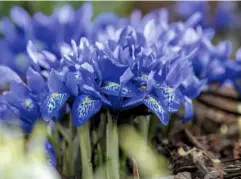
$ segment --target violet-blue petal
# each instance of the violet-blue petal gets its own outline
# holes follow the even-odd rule
[[[67,91],[66,87],[63,81],[63,79],[61,79],[61,76],[57,71],[53,70],[50,73],[50,74],[48,78],[48,85],[50,92],[53,92],[66,93]]]
[[[47,84],[41,75],[37,72],[31,68],[30,67],[27,73],[27,83],[32,92],[37,95],[42,93],[46,93],[48,92],[47,85]]]
[[[191,63],[187,60],[178,60],[172,67],[169,71],[166,77],[166,81],[168,85],[168,86],[173,87],[178,87],[190,74],[192,69],[191,68]]]
[[[67,93],[62,93],[54,92],[56,93],[52,93],[47,96],[44,101],[40,104],[40,108],[42,116],[47,117],[52,117],[56,116],[59,111],[60,110],[67,100],[69,96]]]
[[[132,90],[126,87],[125,86],[121,87],[122,86],[114,82],[107,82],[101,87],[101,91],[105,94],[115,96],[127,97],[131,97],[133,93]]]
[[[10,85],[8,84],[12,81],[15,81],[19,83],[22,82],[22,81],[18,74],[8,67],[3,65],[0,65],[0,74],[1,78],[0,83],[0,89],[5,89]]]
[[[144,98],[143,102],[151,111],[155,113],[160,120],[164,125],[167,125],[169,120],[169,116],[168,112],[165,111],[163,107],[160,103],[154,96],[148,95],[147,95],[145,99]]]
[[[185,32],[183,36],[183,39],[182,39],[185,45],[192,45],[198,42],[200,38],[199,34],[197,34],[197,33],[194,29],[190,28],[188,28]]]
[[[188,20],[187,20],[185,24],[186,24],[187,27],[192,27],[198,24],[202,18],[202,14],[199,12],[194,13]]]
[[[241,60],[241,48],[239,48],[236,52],[236,60],[240,62]]]
[[[154,77],[155,73],[156,72],[151,71],[148,76],[147,79],[147,84],[146,89],[148,92],[151,91],[155,83]]]
[[[232,45],[231,41],[227,40],[225,41],[223,41],[218,44],[216,52],[218,56],[219,55],[222,56],[227,57],[231,54],[232,50]]]
[[[183,121],[184,123],[192,119],[194,115],[192,100],[186,97],[185,96],[184,109],[185,107],[184,112],[184,117]]]
[[[29,96],[30,91],[28,87],[22,82],[19,83],[15,81],[12,81],[10,84],[10,91],[17,95],[19,99],[24,99]]]
[[[131,98],[124,101],[122,105],[122,110],[125,110],[133,108],[142,104],[145,97],[144,93],[143,95],[138,95],[134,96]]]
[[[82,125],[101,109],[102,104],[101,100],[97,100],[90,97],[91,96],[84,95],[80,95],[82,96],[78,96],[75,100],[72,109],[72,116],[73,124],[77,127],[81,126]]]
[[[111,106],[111,102],[110,104],[109,100],[107,100],[105,96],[101,93],[92,87],[87,85],[83,85],[83,88],[82,88],[85,94],[87,94],[96,98],[100,99],[104,105],[109,106]]]
[[[184,88],[183,94],[188,97],[192,99],[193,98],[197,97],[200,93],[204,87],[206,85],[207,81],[206,79],[202,80],[197,79],[195,76],[191,76],[188,78],[183,82]]]
[[[124,75],[120,76],[120,83],[122,84],[126,84],[129,80],[133,78],[134,75],[132,71],[131,72],[131,68],[127,68],[127,70],[122,74]]]
[[[182,94],[179,89],[170,88],[166,86],[163,86],[159,88],[155,88],[155,91],[158,97],[158,100],[161,101],[165,108],[166,109],[170,112],[174,112],[178,111],[178,110],[183,102],[183,98],[184,98]]]
[[[157,41],[157,32],[159,31],[156,31],[156,27],[154,19],[152,20],[151,20],[148,22],[147,23],[144,28],[144,32],[143,33],[147,41],[147,43],[151,44],[151,43],[155,42],[156,39]]]
[[[79,91],[78,90],[77,80],[74,73],[70,72],[71,73],[67,73],[65,77],[65,83],[67,88],[71,95],[76,96],[77,96]]]
[[[40,62],[42,57],[43,58],[37,50],[36,46],[34,45],[32,41],[28,41],[26,51],[27,49],[27,52],[29,56],[32,61],[32,63],[37,70],[39,69],[39,60]]]
[[[19,108],[20,106],[20,100],[16,94],[10,91],[8,91],[4,92],[1,96],[1,103],[3,103],[7,105],[10,105],[14,107]]]
[[[11,19],[6,18],[2,18],[1,21],[1,33],[3,34],[7,41],[12,42],[10,41],[14,41],[17,37],[16,30],[13,24],[10,20]]]
[[[15,6],[16,7],[11,8],[11,10],[10,14],[11,18],[14,22],[14,23],[23,28],[26,28],[30,26],[30,24],[29,26],[31,20],[30,17],[30,16],[23,8]]]

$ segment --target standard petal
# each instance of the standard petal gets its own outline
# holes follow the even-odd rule
[[[185,45],[192,45],[196,43],[197,43],[200,38],[200,37],[197,33],[193,28],[188,28],[184,34],[183,37],[183,41]]]
[[[77,97],[74,102],[72,109],[72,116],[73,124],[78,127],[82,125],[95,114],[99,111],[102,105],[102,101],[100,100],[96,100],[86,95],[82,95],[78,97]]]
[[[69,96],[67,93],[60,93],[56,92],[48,95],[40,106],[41,112],[44,117],[52,117],[56,116],[58,112],[65,103],[67,100]]]
[[[185,108],[185,112],[183,122],[184,123],[190,120],[190,118],[191,120],[194,114],[192,100],[186,97],[185,98],[184,106]]]
[[[0,89],[6,89],[8,86],[10,82],[11,81],[15,81],[19,83],[22,82],[21,78],[16,74],[18,73],[16,73],[8,67],[3,65],[0,65],[0,74],[1,78],[0,83]]]
[[[194,13],[188,20],[187,20],[185,24],[186,24],[187,27],[191,27],[195,26],[199,21],[200,23],[200,21],[202,18],[202,14],[199,12]]]
[[[51,92],[53,92],[66,93],[67,91],[66,86],[64,84],[63,80],[61,78],[60,74],[58,74],[58,72],[54,70],[53,69],[50,73],[49,77],[48,78],[48,86]]]
[[[178,87],[191,73],[192,68],[191,67],[191,63],[187,60],[179,60],[175,62],[175,63],[168,73],[166,77],[166,81],[168,85],[168,86],[173,87]]]
[[[149,43],[153,43],[156,39],[157,41],[157,34],[156,30],[155,21],[153,20],[151,20],[145,25],[144,30],[144,35],[148,42]]]
[[[68,90],[71,94],[71,95],[76,96],[78,95],[78,88],[77,81],[75,77],[75,74],[72,72],[68,73],[67,73],[65,77],[65,83]]]
[[[158,101],[158,100],[153,97],[154,96],[148,95],[147,95],[145,99],[144,98],[143,103],[153,112],[154,112],[164,125],[167,125],[169,120],[169,116],[168,112],[166,112],[162,106]]]
[[[200,80],[196,77],[195,76],[191,76],[187,78],[183,83],[184,90],[183,93],[184,95],[192,99],[198,96],[206,84],[208,82],[205,80]]]
[[[120,83],[122,84],[126,84],[129,80],[133,78],[134,74],[132,72],[130,68],[126,68],[128,69],[122,74],[124,75],[120,76]]]
[[[10,12],[11,19],[19,26],[25,28],[29,27],[30,21],[31,21],[30,16],[24,9],[16,6],[12,8]]]
[[[42,93],[47,92],[47,85],[45,81],[41,75],[37,72],[31,68],[30,67],[27,73],[27,83],[29,87],[34,94],[38,94]]]
[[[30,91],[27,86],[23,83],[22,82],[20,83],[13,81],[10,83],[10,91],[14,93],[14,94],[18,96],[18,98],[23,100],[24,99],[28,97],[30,93]]]
[[[216,53],[222,57],[227,57],[231,54],[232,50],[232,45],[231,41],[227,40],[221,42],[217,45],[216,49],[217,47],[217,51]]]
[[[239,48],[236,52],[236,59],[239,63],[241,60],[241,48]]]

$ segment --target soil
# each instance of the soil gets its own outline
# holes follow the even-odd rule
[[[171,131],[165,139],[163,136],[163,131],[159,131],[157,136],[153,142],[159,152],[169,158],[170,164],[169,168],[170,168],[174,175],[169,177],[175,179],[214,179],[218,178],[223,179],[236,179],[241,178],[241,139],[240,137],[241,133],[240,100],[236,92],[231,89],[223,89],[218,91],[214,89],[202,94],[194,103],[195,109],[195,118],[187,124],[183,125],[180,125],[180,118],[182,115],[182,111],[175,115],[176,120],[171,125]],[[168,142],[163,142],[165,140]]]

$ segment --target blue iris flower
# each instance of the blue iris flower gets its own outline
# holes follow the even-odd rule
[[[229,60],[228,59],[224,65],[225,73],[225,75],[224,73],[225,78],[220,85],[225,85],[227,81],[228,82],[236,89],[239,94],[241,94],[240,73],[241,75],[241,60],[240,62],[241,56],[241,51],[239,48],[236,53],[235,59]]]
[[[203,18],[198,25],[200,25],[204,28],[211,27],[215,29],[216,30],[221,30],[227,28],[236,28],[240,26],[239,22],[240,14],[238,13],[237,12],[235,8],[236,2],[232,2],[228,1],[228,2],[223,1],[219,1],[214,9],[212,13],[210,5],[208,1],[195,1],[191,2],[185,1],[180,1],[175,4],[175,8],[173,8],[177,11],[178,15],[180,15],[185,18],[187,18],[194,14],[194,13],[199,12],[203,15]]]
[[[218,2],[218,3],[214,13],[212,23],[211,25],[214,24],[214,28],[217,29],[234,28],[240,27],[239,18],[240,20],[240,13],[238,13],[236,8],[237,6],[236,2],[222,1]]]
[[[53,70],[51,72],[48,79],[48,86],[51,92],[43,102],[41,105],[41,109],[43,116],[54,117],[62,107],[68,99],[73,103],[72,109],[72,113],[73,123],[77,126],[81,125],[93,115],[98,112],[103,105],[110,105],[109,101],[105,97],[100,91],[101,78],[98,67],[99,69],[98,63],[95,58],[95,54],[92,47],[89,42],[86,38],[82,38],[79,46],[77,47],[76,43],[72,40],[73,50],[70,54],[65,56],[63,60],[63,66],[59,71]]]
[[[26,85],[22,82],[11,81],[10,84],[10,91],[7,91],[2,94],[1,98],[1,102],[2,104],[7,106],[7,107],[14,115],[19,117],[20,121],[19,120],[20,124],[23,128],[26,133],[29,133],[31,130],[36,121],[37,120],[41,118],[41,115],[39,106],[39,102],[43,100],[48,91],[47,85],[45,81],[41,75],[34,70],[30,68],[27,73],[27,84],[29,85]]]
[[[198,53],[193,60],[193,64],[196,75],[201,79],[207,79],[208,83],[217,82],[222,83],[227,77],[226,68],[226,64],[229,63],[230,59],[231,51],[231,45],[232,45],[230,41],[222,41],[216,46],[212,45],[210,42],[201,44],[203,45],[201,49],[200,49]]]
[[[55,12],[49,16],[47,16],[41,13],[35,13],[32,17],[23,9],[19,7],[12,7],[10,14],[10,19],[5,17],[1,19],[1,33],[3,34],[3,38],[0,39],[0,44],[1,50],[0,54],[3,60],[1,60],[1,64],[8,66],[16,72],[22,77],[24,77],[28,68],[32,63],[26,51],[26,46],[29,40],[36,45],[37,49],[42,50],[46,50],[50,52],[55,54],[59,59],[63,53],[65,53],[66,48],[60,48],[60,46],[64,46],[69,47],[71,39],[78,41],[81,37],[85,36],[89,36],[90,30],[90,22],[92,15],[92,7],[90,3],[86,3],[79,9],[75,11],[71,6],[67,5],[61,8],[55,10]]]

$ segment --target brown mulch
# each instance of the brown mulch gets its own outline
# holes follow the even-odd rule
[[[163,138],[162,131],[160,131],[155,141],[155,144],[159,152],[169,158],[170,164],[169,169],[175,174],[169,178],[178,179],[236,179],[241,178],[241,113],[240,106],[241,102],[237,94],[232,89],[223,89],[218,91],[212,90],[202,94],[194,103],[195,107],[195,118],[189,123],[184,125],[180,125],[180,117],[183,115],[181,110],[175,117],[176,119],[172,124],[170,133],[166,139],[168,142],[163,142]]]

